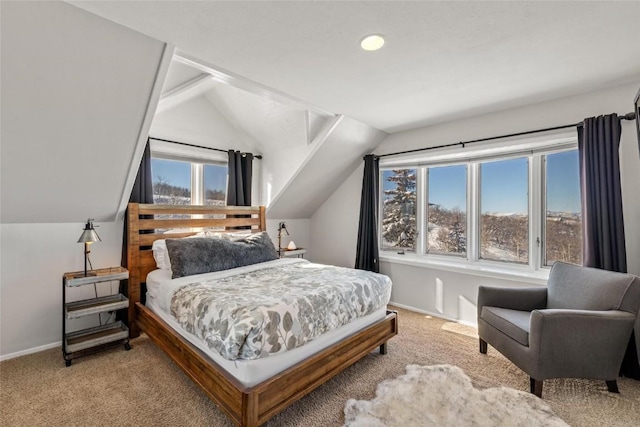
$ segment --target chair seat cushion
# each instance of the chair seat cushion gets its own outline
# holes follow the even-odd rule
[[[529,346],[529,333],[531,312],[508,309],[488,306],[483,306],[481,314],[481,318],[490,325],[524,346]]]

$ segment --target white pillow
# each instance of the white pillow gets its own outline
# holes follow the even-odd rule
[[[161,239],[153,242],[152,248],[153,256],[159,269],[171,270],[171,265],[165,239]],[[200,232],[192,236],[191,236],[185,238],[195,238],[200,237],[215,238],[225,240],[234,241],[241,240],[252,234],[248,229],[247,231],[229,232],[213,232],[215,231]]]
[[[152,249],[154,258],[156,262],[157,268],[162,269],[171,270],[169,255],[166,247],[166,243],[164,239],[160,239],[153,242]]]

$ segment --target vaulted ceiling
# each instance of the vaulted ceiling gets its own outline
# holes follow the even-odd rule
[[[70,1],[66,2],[2,2],[2,222],[75,222],[90,216],[106,222],[122,214],[150,125],[151,117],[186,116],[187,110],[222,119],[208,123],[209,129],[235,139],[230,146],[265,154],[263,203],[270,203],[270,217],[307,218],[358,164],[361,155],[374,149],[388,133],[562,97],[639,80],[640,74],[640,2],[482,2],[326,1],[298,2]],[[360,39],[371,32],[385,35],[386,45],[376,53],[360,50]],[[173,46],[183,58],[196,58],[199,63],[222,73],[216,77],[186,62],[169,64]]]
[[[260,189],[254,188],[254,201],[267,205],[269,216],[273,218],[309,218],[359,164],[363,155],[372,151],[388,134],[343,115],[330,114],[291,97],[268,90],[255,83],[226,74],[178,54],[171,64],[151,128],[151,136],[172,139],[191,143],[198,142],[203,146],[240,149],[265,154],[256,167],[260,175]]]
[[[176,46],[179,50],[214,65],[306,101],[332,113],[343,114],[386,132],[394,132],[433,123],[562,97],[637,80],[640,74],[640,2],[555,2],[521,1],[515,2],[345,1],[279,2],[272,1],[238,2],[209,1],[205,2],[158,1],[123,2],[101,1],[71,1],[74,5]],[[359,40],[372,32],[386,36],[386,45],[376,53],[360,50]]]

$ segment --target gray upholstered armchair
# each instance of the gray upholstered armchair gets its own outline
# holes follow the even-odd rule
[[[551,269],[547,287],[527,288],[512,288],[480,287],[478,297],[478,327],[480,352],[486,355],[488,343],[530,376],[531,392],[541,398],[543,380],[554,378],[581,378],[606,380],[609,392],[618,392],[616,379],[640,309],[640,278],[632,275],[556,262]]]

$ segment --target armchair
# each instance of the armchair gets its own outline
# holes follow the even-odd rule
[[[523,288],[501,288],[480,286],[478,296],[478,329],[480,353],[487,354],[488,343],[530,376],[530,391],[541,398],[544,379],[556,378],[581,378],[605,380],[609,391],[618,392],[616,379],[640,309],[640,278],[632,275],[556,262],[551,269],[547,287]]]

